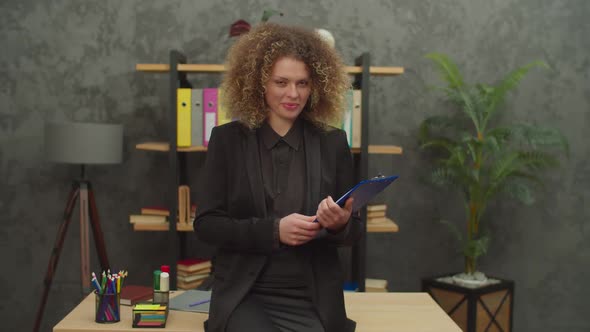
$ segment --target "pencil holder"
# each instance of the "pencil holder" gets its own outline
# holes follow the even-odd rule
[[[114,323],[120,321],[120,294],[116,293],[117,294],[110,293],[102,294],[95,292],[95,321],[98,323]]]
[[[169,302],[169,291],[166,291],[154,290],[153,295],[153,303],[166,304]]]

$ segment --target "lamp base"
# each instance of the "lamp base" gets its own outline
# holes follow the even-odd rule
[[[93,192],[89,181],[80,180],[74,182],[65,207],[63,220],[59,228],[54,246],[49,261],[44,281],[44,288],[37,313],[33,330],[35,332],[39,331],[48,295],[57,266],[65,238],[76,202],[80,199],[80,208],[81,214],[88,214],[94,237],[96,248],[102,269],[106,271],[109,267],[109,265],[103,233],[101,228]],[[81,246],[83,252],[88,240],[84,245],[84,239],[81,237]],[[82,253],[82,266],[88,265],[88,261],[84,262],[84,257],[85,253]],[[90,279],[90,274],[81,278]]]

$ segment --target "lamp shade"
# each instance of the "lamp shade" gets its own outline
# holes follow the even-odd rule
[[[81,123],[63,122],[50,122],[45,124],[45,149],[46,159],[54,162],[84,164],[113,164],[122,162],[123,132],[123,125],[117,124]]]

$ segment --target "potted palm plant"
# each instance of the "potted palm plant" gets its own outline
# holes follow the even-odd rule
[[[485,230],[482,223],[488,205],[494,199],[507,196],[525,204],[533,204],[534,185],[542,185],[541,172],[559,165],[559,153],[568,154],[568,143],[559,131],[528,124],[501,124],[497,122],[500,111],[505,110],[506,97],[533,68],[547,68],[546,64],[539,61],[533,62],[509,72],[498,84],[490,85],[481,83],[471,84],[465,82],[456,64],[444,54],[433,53],[425,56],[433,62],[444,84],[438,88],[452,107],[450,112],[429,117],[421,123],[419,136],[421,148],[432,152],[433,168],[428,177],[429,182],[437,186],[456,189],[462,194],[465,211],[464,232],[452,223],[446,222],[459,241],[465,264],[463,273],[454,277],[468,284],[487,279],[477,269],[477,260],[487,252],[491,237]]]

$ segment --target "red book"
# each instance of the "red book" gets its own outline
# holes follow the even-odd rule
[[[201,270],[206,268],[210,268],[211,264],[210,260],[206,259],[197,259],[192,258],[188,259],[180,260],[177,263],[177,269],[178,271],[187,272],[193,272]]]
[[[120,300],[121,305],[133,305],[139,302],[146,301],[152,299],[153,295],[153,288],[148,286],[132,285],[126,285],[121,289]]]

